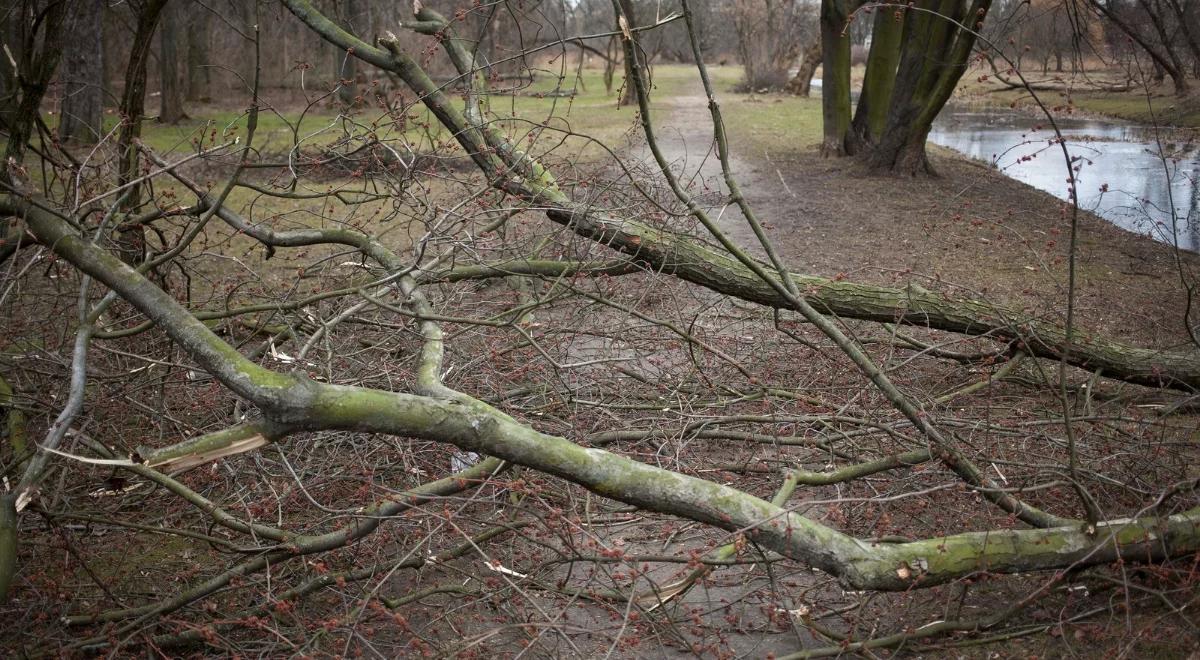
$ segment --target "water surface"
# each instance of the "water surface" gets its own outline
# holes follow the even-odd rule
[[[1067,141],[1068,150],[1078,171],[1080,205],[1119,226],[1192,251],[1200,251],[1200,189],[1196,183],[1200,172],[1200,152],[1193,143],[1182,141],[1177,130],[1163,132],[1161,153],[1154,128],[1111,119],[1087,119],[1065,118],[1057,121]],[[974,109],[946,106],[928,137],[932,142],[993,164],[1009,176],[1066,200],[1069,196],[1068,169],[1060,147],[1052,142],[1054,134],[1046,122],[1011,109]]]

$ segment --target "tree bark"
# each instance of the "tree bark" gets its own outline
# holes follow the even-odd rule
[[[141,136],[141,124],[144,117],[144,106],[146,87],[146,68],[152,46],[152,38],[167,0],[145,0],[136,13],[137,23],[125,74],[125,85],[120,106],[121,124],[117,146],[119,161],[118,184],[124,186],[138,178],[140,157],[135,142]],[[139,263],[145,254],[143,227],[118,231],[117,244],[120,255],[126,263]],[[124,195],[124,209],[135,209],[140,203],[140,185],[134,185]]]
[[[900,57],[905,13],[902,8],[877,7],[872,34],[872,41],[865,72],[863,84],[852,126],[853,136],[865,146],[873,145],[878,142],[885,129]]]
[[[68,50],[60,78],[64,88],[64,97],[60,108],[59,139],[64,142],[73,141],[86,144],[96,143],[102,133],[103,107],[103,58],[101,17],[103,8],[103,0],[83,0],[76,5],[69,37],[72,48]]]
[[[886,126],[878,142],[866,157],[873,169],[911,176],[935,173],[926,155],[925,144],[933,121],[949,99],[965,70],[975,39],[974,31],[959,29],[957,22],[968,21],[972,30],[978,31],[991,4],[991,0],[974,0],[968,8],[962,0],[918,0],[906,13],[900,60],[894,84]]]
[[[1162,45],[1166,58],[1170,65],[1166,70],[1172,78],[1176,96],[1185,96],[1188,91],[1187,78],[1184,65],[1179,55],[1179,50],[1175,46],[1173,35],[1169,34],[1168,28],[1162,15],[1162,6],[1156,3],[1153,8],[1148,0],[1140,0],[1140,4],[1149,17]]]
[[[848,138],[851,126],[850,78],[851,60],[851,46],[849,36],[845,33],[849,16],[848,0],[821,0],[820,27],[822,50],[822,99],[823,131],[822,156],[842,156],[851,154]]]
[[[204,102],[210,100],[211,91],[211,70],[208,65],[211,50],[210,37],[211,15],[208,9],[197,3],[192,6],[190,25],[187,40],[187,59],[186,76],[187,100]]]
[[[7,493],[0,496],[0,603],[7,603],[7,595],[16,571],[16,562],[18,547],[18,515],[15,508],[15,497]]]
[[[813,308],[838,317],[909,325],[978,336],[985,336],[1011,343],[1033,356],[1057,360],[1065,356],[1068,363],[1092,372],[1102,368],[1104,376],[1153,387],[1166,387],[1187,391],[1200,389],[1200,354],[1140,348],[1076,329],[1068,353],[1065,329],[1017,310],[973,299],[955,299],[916,288],[892,288],[833,280],[794,272],[791,276]],[[776,291],[728,254],[700,243],[692,237],[674,233],[627,218],[612,218],[583,209],[561,209],[547,211],[548,218],[580,234],[634,257],[656,272],[663,272],[723,294],[775,308],[788,309],[791,305]]]
[[[338,101],[344,106],[348,107],[354,104],[356,99],[356,89],[355,80],[357,60],[346,51],[334,51],[333,68],[335,79],[335,83],[339,85],[337,92]],[[351,20],[355,6],[354,0],[340,0],[335,6],[335,15],[338,19],[338,24],[344,29],[351,30]]]
[[[1176,18],[1192,56],[1193,62],[1193,70],[1195,73],[1195,67],[1200,65],[1200,41],[1196,32],[1196,28],[1193,24],[1192,18],[1185,9],[1179,0],[1167,0]],[[1188,7],[1192,12],[1196,12],[1194,7]]]
[[[642,57],[640,45],[636,33],[632,31],[638,24],[635,8],[632,0],[613,0],[615,9],[618,15],[618,30],[623,30],[620,24],[620,18],[624,17],[625,23],[634,44],[633,51],[636,62],[631,61],[628,57],[623,58],[625,79],[621,89],[621,95],[618,101],[618,107],[637,104],[636,89],[631,78],[638,71],[645,81],[646,71],[645,62],[641,61]]]
[[[492,456],[570,481],[593,492],[646,510],[674,515],[739,533],[761,546],[836,576],[846,587],[862,590],[905,590],[935,586],[983,571],[1009,573],[1096,565],[1118,560],[1153,560],[1189,554],[1200,548],[1200,508],[1170,516],[1096,522],[1094,531],[1079,524],[1041,529],[1002,529],[962,533],[888,545],[862,540],[734,488],[640,462],[596,448],[584,448],[564,438],[536,431],[483,402],[434,382],[426,384],[420,370],[440,363],[441,343],[423,353],[415,393],[401,393],[315,382],[299,374],[281,374],[246,359],[159,287],[94,244],[78,236],[66,222],[24,199],[0,197],[0,209],[26,217],[31,230],[61,258],[108,286],[149,317],[194,360],[230,390],[260,408],[275,439],[303,430],[339,430],[407,436],[452,444],[466,451]],[[247,426],[199,447],[207,455],[227,455],[220,443],[245,441]],[[364,252],[386,249],[359,234]],[[194,455],[174,452],[171,459],[187,461]],[[4,530],[4,511],[0,509],[0,535]],[[365,516],[367,526],[383,516]]]
[[[167,4],[162,14],[162,29],[160,35],[159,67],[161,82],[161,87],[159,121],[168,124],[175,124],[187,117],[184,110],[183,89],[180,78],[179,43],[182,34],[181,28],[181,9],[177,1]]]

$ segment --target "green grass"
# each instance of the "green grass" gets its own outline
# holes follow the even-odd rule
[[[1089,93],[1075,94],[1073,100],[1076,106],[1088,112],[1120,117],[1143,123],[1154,123],[1195,128],[1200,127],[1200,104],[1194,99],[1178,99],[1172,96],[1151,96],[1148,103],[1145,94],[1129,93]]]
[[[729,139],[740,151],[761,155],[764,151],[778,153],[805,149],[821,141],[822,133],[821,99],[818,92],[807,98],[782,93],[760,94],[739,93],[733,90],[742,82],[742,68],[737,66],[709,67],[710,76],[717,91]]]
[[[562,150],[565,138],[568,151],[600,151],[589,147],[589,138],[611,146],[619,145],[624,134],[636,124],[636,107],[616,107],[622,73],[617,70],[612,91],[606,92],[601,69],[589,68],[577,70],[574,66],[561,69],[541,69],[532,82],[494,82],[486,113],[515,142],[530,150],[530,140],[544,148],[531,151]],[[403,139],[423,150],[432,148],[434,142],[450,143],[448,134],[422,105],[410,107],[403,134],[387,114],[377,107],[360,108],[341,113],[327,103],[308,108],[262,108],[253,143],[260,154],[277,156],[291,150],[298,141],[302,149],[322,149],[350,136],[363,136],[372,133],[382,140]],[[210,104],[191,104],[186,109],[190,116],[174,125],[162,124],[151,118],[142,123],[142,142],[159,154],[183,154],[195,152],[198,144],[207,147],[245,137],[248,117],[245,108],[220,107]],[[689,75],[695,77],[695,68],[683,66],[654,66],[654,96],[668,97],[676,93]],[[104,117],[104,129],[114,140],[118,117],[112,110]],[[52,130],[58,125],[58,115],[46,114],[45,121]],[[269,89],[263,95],[269,102],[272,95]]]
[[[215,140],[218,144],[246,134],[247,112],[218,109],[210,106],[199,106],[188,110],[193,115],[175,125],[163,124],[149,118],[142,125],[142,142],[158,153],[194,151],[197,139],[207,146]],[[302,137],[335,123],[337,115],[327,110],[308,114],[302,120],[299,112],[287,113],[282,116],[265,110],[260,113],[256,133],[255,144],[263,150],[284,151],[291,143],[294,125]],[[115,141],[118,116],[111,112],[104,115],[103,132],[112,135],[111,141]],[[46,114],[45,121],[52,130],[58,126],[57,114]]]
[[[822,131],[821,100],[815,97],[806,98],[784,95],[739,95],[723,101],[722,105],[727,129],[731,142],[753,145],[759,153],[763,149],[775,151],[792,151],[806,148],[821,141]]]

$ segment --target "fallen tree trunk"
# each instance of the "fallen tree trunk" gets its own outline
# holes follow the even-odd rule
[[[846,318],[912,325],[1014,342],[1018,348],[1040,358],[1065,359],[1071,365],[1091,371],[1102,370],[1105,376],[1152,387],[1167,387],[1188,391],[1200,389],[1200,354],[1194,351],[1168,351],[1131,346],[1077,329],[1068,345],[1065,328],[1006,307],[979,300],[956,299],[915,287],[901,289],[834,280],[801,274],[791,275],[810,303],[822,312]],[[626,218],[614,218],[587,208],[560,208],[547,211],[548,218],[580,234],[646,262],[651,268],[723,294],[777,308],[790,308],[788,301],[734,257],[691,236],[648,225]]]

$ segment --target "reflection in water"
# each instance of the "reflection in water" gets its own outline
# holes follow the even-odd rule
[[[1059,126],[1067,140],[1068,149],[1078,168],[1080,205],[1119,226],[1192,251],[1200,251],[1200,192],[1196,186],[1200,170],[1200,155],[1194,145],[1164,142],[1165,160],[1160,157],[1152,128],[1111,120],[1060,119]],[[1028,115],[1007,109],[971,110],[947,107],[935,123],[929,137],[930,141],[995,165],[1014,178],[1066,200],[1068,192],[1067,167],[1059,148],[1050,142],[1053,132]]]

